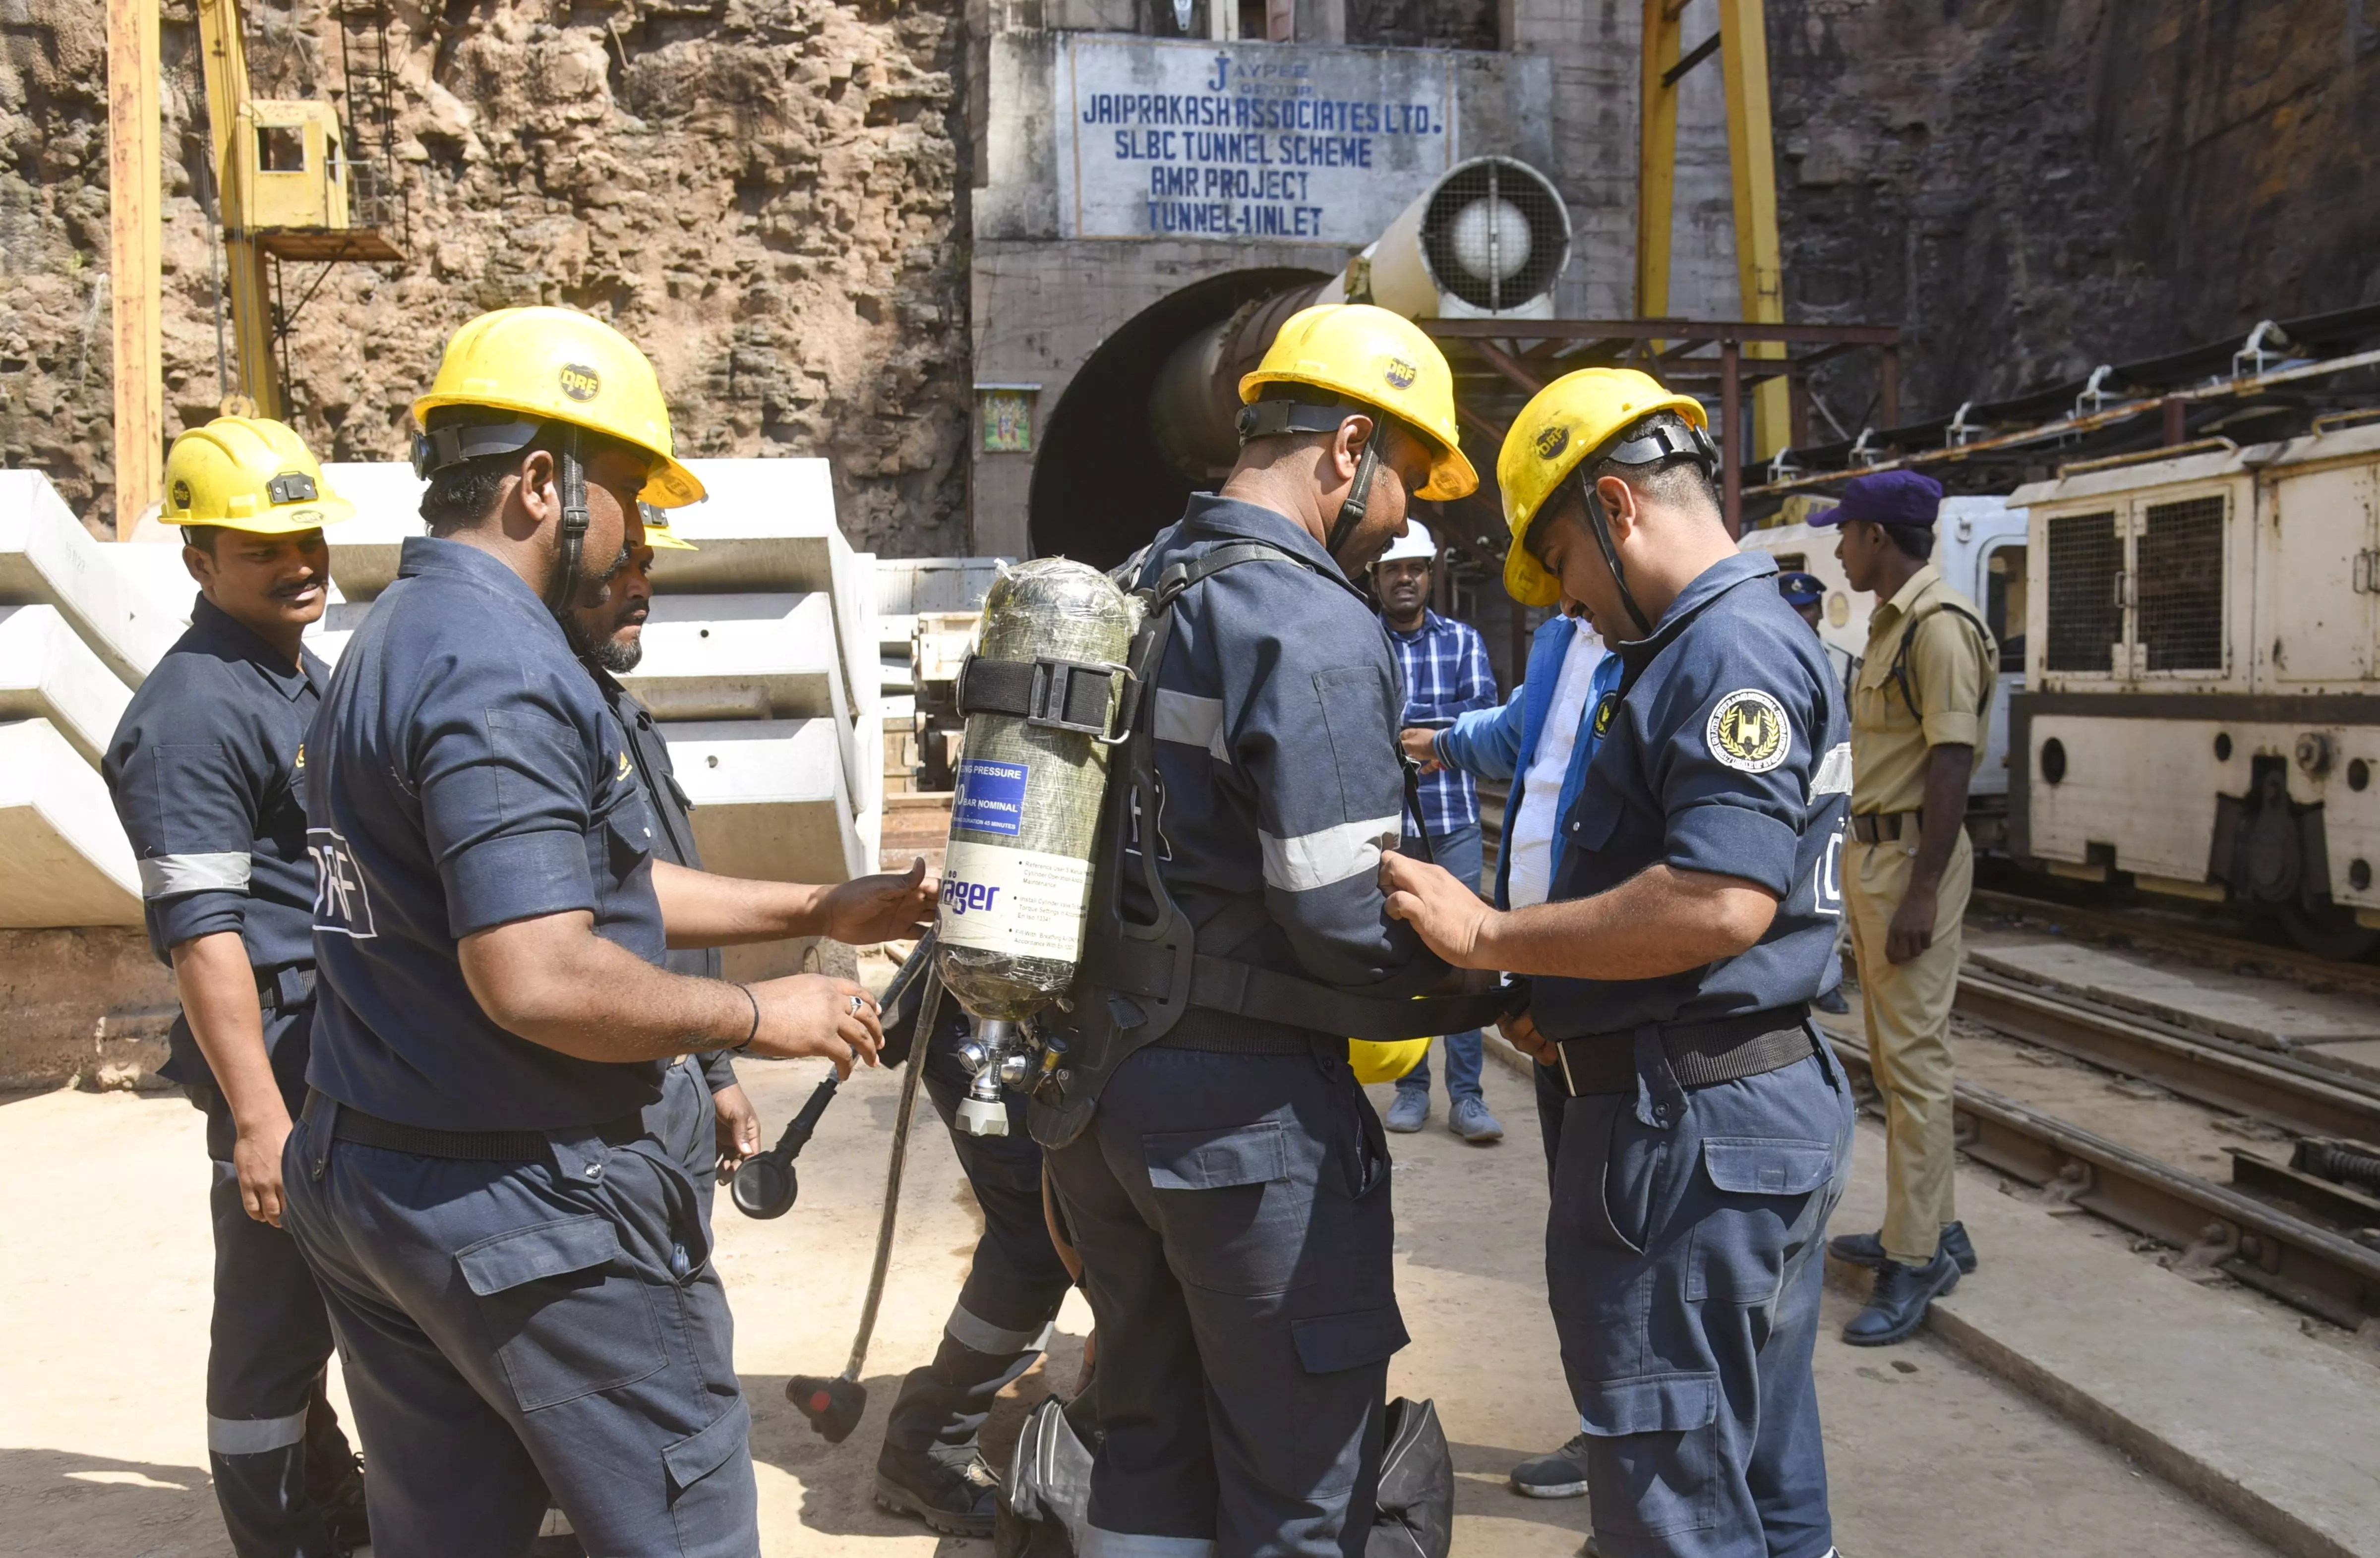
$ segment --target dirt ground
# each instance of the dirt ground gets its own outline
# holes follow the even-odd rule
[[[228,1552],[204,1469],[202,1388],[209,1264],[200,1117],[174,1096],[55,1092],[0,1101],[0,1153],[9,1166],[0,1242],[13,1256],[0,1307],[0,1552],[61,1558],[215,1558]],[[817,1440],[782,1395],[785,1376],[840,1368],[864,1287],[898,1077],[877,1073],[844,1090],[801,1163],[802,1201],[781,1221],[750,1223],[720,1202],[720,1257],[739,1320],[738,1354],[753,1405],[764,1551],[769,1554],[989,1554],[990,1543],[942,1540],[871,1504],[867,1485],[886,1408],[904,1371],[929,1358],[976,1237],[973,1208],[939,1122],[920,1119],[885,1310],[866,1371],[872,1410],[857,1433],[839,1447]],[[1817,1351],[1840,1540],[1846,1555],[1953,1550],[1969,1558],[2156,1552],[2163,1558],[2224,1558],[2263,1551],[2234,1528],[1929,1339],[1879,1354],[1843,1347],[1830,1331]],[[1511,1135],[1499,1147],[1470,1148],[1443,1130],[1443,1093],[1427,1129],[1396,1144],[1400,1297],[1415,1343],[1396,1359],[1391,1390],[1437,1399],[1459,1470],[1456,1553],[1516,1558],[1578,1553],[1587,1524],[1585,1501],[1537,1503],[1511,1494],[1503,1479],[1513,1461],[1557,1445],[1573,1430],[1542,1293],[1543,1166],[1532,1102],[1522,1078],[1491,1062],[1485,1084]],[[808,1093],[809,1067],[753,1065],[746,1075],[772,1132]],[[1073,1299],[1050,1359],[1020,1384],[1021,1398],[1072,1385],[1088,1314]],[[1022,1399],[994,1421],[1011,1436]],[[1830,1320],[1845,1318],[1849,1301],[1829,1295]]]

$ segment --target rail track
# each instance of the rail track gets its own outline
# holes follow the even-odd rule
[[[2040,920],[2085,936],[2177,951],[2222,968],[2252,967],[2312,984],[2380,997],[2380,964],[2330,960],[2297,949],[2168,923],[2148,914],[2136,915],[2079,906],[1998,890],[1977,888],[1971,895],[1970,912],[2022,916]]]
[[[2204,1179],[1992,1090],[1961,1081],[1955,1091],[1958,1145],[1973,1159],[2047,1191],[2051,1198],[2180,1250],[2180,1265],[2216,1270],[2350,1330],[2380,1318],[2380,1250],[2355,1237],[2365,1217],[2380,1218],[2380,1202],[2243,1153],[2234,1152],[2236,1184],[2228,1186]],[[1863,1039],[1828,1024],[1829,1035],[1845,1064],[1873,1086],[1869,1053]],[[2341,1220],[2342,1227],[2325,1226],[2310,1213]]]

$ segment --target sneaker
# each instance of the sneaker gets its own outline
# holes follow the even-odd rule
[[[1450,1113],[1449,1129],[1465,1141],[1476,1144],[1491,1143],[1501,1140],[1503,1129],[1479,1098],[1466,1097],[1455,1100]]]
[[[988,1538],[993,1534],[999,1478],[978,1454],[970,1451],[964,1461],[947,1460],[934,1454],[899,1450],[887,1444],[880,1453],[873,1491],[874,1502],[891,1513],[917,1515],[931,1528],[953,1536]]]
[[[1587,1492],[1586,1456],[1587,1436],[1584,1432],[1573,1437],[1558,1452],[1521,1463],[1510,1473],[1512,1489],[1524,1496],[1548,1499],[1581,1497]]]
[[[1398,1088],[1394,1101],[1384,1119],[1385,1129],[1392,1132],[1408,1133],[1419,1131],[1427,1118],[1429,1111],[1429,1098],[1427,1093],[1417,1089]]]
[[[1959,1267],[1948,1250],[1939,1250],[1930,1264],[1917,1268],[1889,1259],[1877,1270],[1868,1304],[1842,1328],[1842,1340],[1855,1347],[1892,1346],[1907,1338],[1920,1326],[1932,1299],[1954,1290],[1961,1277]]]
[[[1882,1267],[1888,1258],[1882,1245],[1880,1232],[1838,1236],[1828,1243],[1829,1255],[1847,1263],[1874,1269]],[[1941,1233],[1939,1250],[1951,1255],[1961,1274],[1972,1274],[1978,1269],[1978,1257],[1961,1222],[1947,1224]]]

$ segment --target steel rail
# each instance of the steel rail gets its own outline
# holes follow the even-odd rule
[[[2047,1187],[2055,1199],[2180,1249],[2180,1265],[2215,1269],[2350,1330],[2380,1316],[2380,1252],[2226,1187],[2199,1178],[2015,1099],[1961,1081],[1953,1095],[1958,1146],[1973,1158],[2032,1185]],[[1874,1084],[1869,1053],[1863,1040],[1828,1024],[1827,1033],[1842,1061]]]
[[[2355,989],[2356,993],[2380,996],[2380,966],[2326,959],[2301,950],[2134,918],[2130,916],[2002,891],[1978,888],[1971,894],[1971,911],[2032,916],[2104,936],[2224,960],[2226,967],[2244,963]]]
[[[2151,1082],[2193,1101],[2270,1122],[2300,1135],[2350,1137],[2380,1144],[2380,1092],[2353,1079],[2240,1041],[2215,1036],[2117,1011],[2075,996],[1971,968],[1961,972],[1953,1007],[1958,1012],[2012,1037]]]

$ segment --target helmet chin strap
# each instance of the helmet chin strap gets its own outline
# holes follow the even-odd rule
[[[1623,607],[1635,625],[1639,638],[1651,636],[1653,627],[1630,590],[1621,561],[1617,551],[1608,515],[1594,482],[1589,479],[1585,466],[1582,465],[1576,473],[1576,478],[1585,504],[1591,530],[1616,586]]]
[[[549,611],[560,620],[575,607],[586,534],[589,525],[585,465],[580,454],[580,437],[576,428],[566,428],[556,457],[563,513],[555,569],[544,597]]]
[[[1366,440],[1354,471],[1348,495],[1343,501],[1326,542],[1326,550],[1337,562],[1341,548],[1352,537],[1366,517],[1368,506],[1368,497],[1378,474],[1379,462],[1377,451],[1381,435],[1379,423],[1376,418],[1373,435]]]

